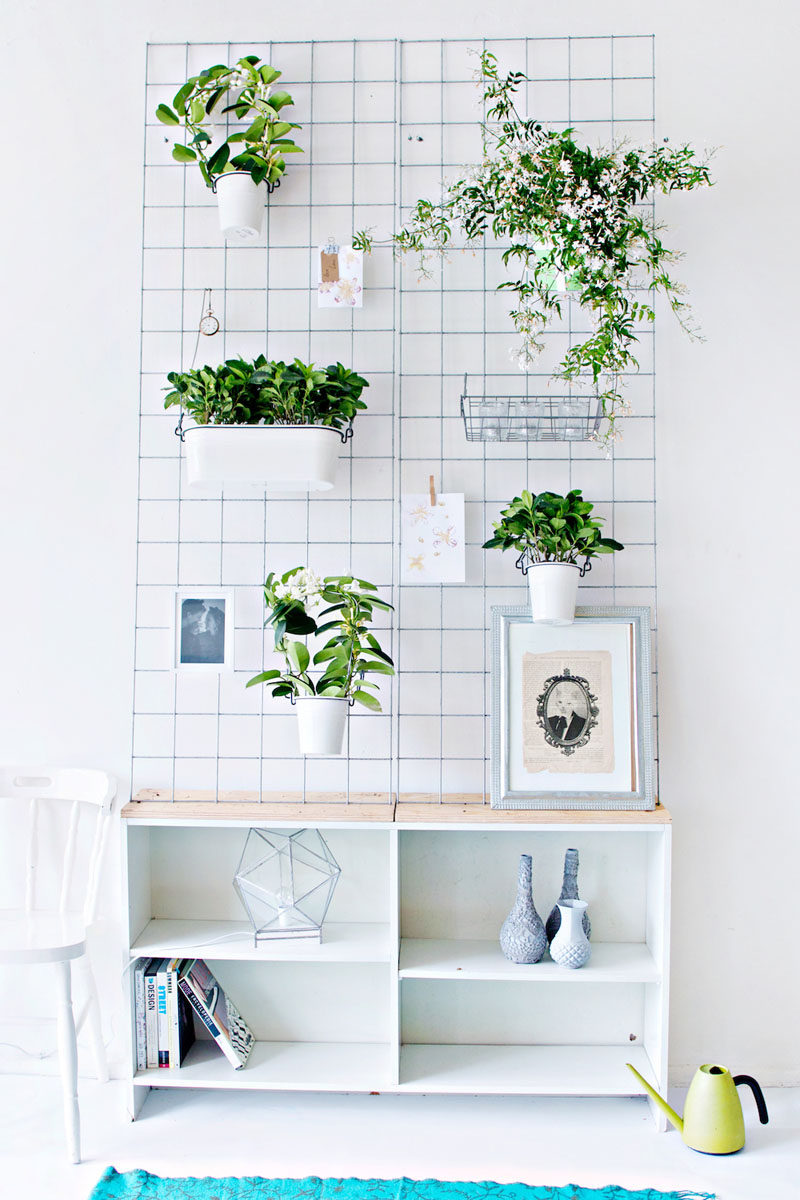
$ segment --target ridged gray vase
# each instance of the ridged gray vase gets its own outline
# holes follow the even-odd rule
[[[503,924],[500,933],[500,945],[504,954],[510,961],[521,964],[535,964],[541,960],[547,947],[547,939],[543,922],[535,908],[532,895],[532,861],[530,855],[522,854],[520,858],[517,895],[514,906]]]
[[[577,849],[569,848],[565,854],[562,888],[559,900],[553,908],[546,922],[546,934],[548,943],[552,943],[553,939],[560,928],[561,914],[557,904],[563,901],[579,899],[577,875],[578,877],[579,854]],[[587,912],[583,916],[583,928],[587,938],[591,938],[591,925]]]

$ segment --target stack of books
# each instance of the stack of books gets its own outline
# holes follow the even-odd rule
[[[246,1064],[254,1042],[253,1034],[240,1014],[204,962],[198,959],[151,958],[137,960],[134,970],[136,1057],[138,1071],[154,1068],[178,1069],[195,1039],[195,1019],[208,1032],[237,1070]]]

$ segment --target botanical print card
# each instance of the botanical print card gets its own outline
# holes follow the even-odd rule
[[[338,246],[330,243],[318,247],[318,308],[361,308],[363,295],[363,252],[355,249],[350,245]]]
[[[464,583],[465,579],[465,514],[463,494],[437,494],[433,505],[429,493],[416,494],[406,494],[401,497],[401,582],[407,584]]]

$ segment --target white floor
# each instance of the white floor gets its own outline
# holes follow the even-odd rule
[[[133,1125],[124,1118],[122,1084],[80,1080],[84,1162],[74,1167],[65,1162],[59,1086],[56,1078],[0,1075],[0,1194],[10,1200],[83,1200],[108,1164],[122,1170],[140,1167],[161,1175],[211,1175],[417,1177],[598,1186],[613,1182],[629,1188],[688,1189],[716,1193],[720,1200],[796,1200],[800,1195],[800,1089],[769,1090],[770,1125],[760,1127],[746,1093],[748,1145],[741,1154],[715,1159],[689,1151],[675,1132],[657,1134],[644,1100],[535,1100],[512,1098],[281,1095],[213,1092],[151,1091],[140,1117]],[[675,1093],[670,1100],[680,1105],[683,1094]]]

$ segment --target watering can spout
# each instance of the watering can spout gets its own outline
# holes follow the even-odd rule
[[[662,1111],[679,1132],[683,1132],[684,1121],[655,1090],[631,1064],[627,1063],[626,1065],[636,1077],[645,1089],[648,1094]]]

